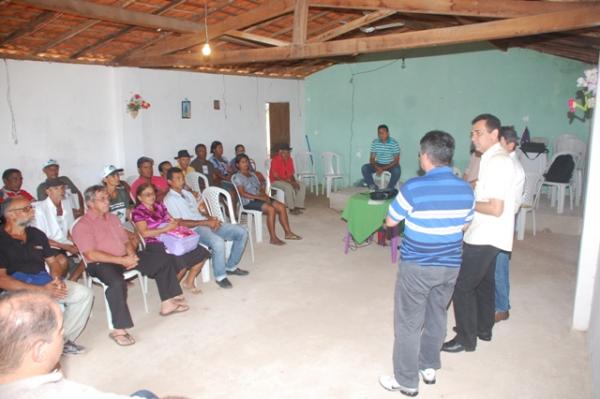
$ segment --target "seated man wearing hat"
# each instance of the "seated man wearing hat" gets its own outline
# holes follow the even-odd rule
[[[77,255],[78,251],[71,241],[69,231],[73,224],[75,219],[71,201],[65,198],[65,186],[62,180],[56,178],[45,181],[46,191],[45,189],[46,199],[35,204],[35,218],[32,225],[46,234],[50,245],[50,250],[57,260],[58,270],[54,270],[55,274],[61,277],[66,277],[69,271],[69,261],[68,256],[73,255]],[[77,281],[81,276],[84,270],[84,264],[78,257],[71,262],[74,266],[70,276],[70,281]]]
[[[73,205],[75,212],[75,217],[82,216],[84,209],[83,197],[80,191],[71,180],[66,176],[59,176],[59,169],[60,167],[57,160],[49,159],[44,165],[42,170],[48,178],[45,181],[38,185],[37,190],[37,197],[39,201],[46,200],[46,185],[50,179],[58,179],[62,181],[64,186],[66,186],[66,193],[77,196],[77,203]]]
[[[151,158],[143,156],[137,160],[137,165],[139,174],[139,178],[134,181],[131,185],[131,191],[132,198],[135,202],[134,194],[139,186],[144,183],[151,183],[156,189],[157,201],[161,202],[169,190],[169,187],[166,179],[161,176],[157,176],[153,175],[153,170],[154,160]]]
[[[177,160],[178,166],[181,170],[185,177],[186,174],[190,172],[195,172],[194,168],[190,166],[191,158],[191,156],[187,150],[179,150],[177,156],[173,159]]]
[[[287,144],[282,144],[279,148],[278,153],[273,156],[269,173],[269,178],[271,182],[272,186],[283,190],[285,194],[285,204],[290,210],[290,214],[301,214],[304,207],[305,193],[305,186],[303,182],[295,180],[295,172],[293,160],[290,155],[291,147]]]
[[[22,197],[29,201],[35,201],[34,197],[24,189],[21,189],[23,181],[22,172],[17,169],[11,168],[5,170],[2,175],[4,185],[2,189],[0,189],[0,204],[4,202],[7,198]]]

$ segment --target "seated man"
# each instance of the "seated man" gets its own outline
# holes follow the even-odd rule
[[[64,186],[67,186],[66,192],[77,196],[77,205],[74,204],[75,214],[76,218],[82,215],[84,211],[83,197],[80,191],[70,179],[66,176],[59,176],[59,170],[60,166],[56,160],[50,158],[44,165],[42,170],[48,178],[37,187],[37,198],[40,202],[46,199],[46,185],[49,180],[54,179],[58,179],[62,181]]]
[[[290,156],[291,148],[286,144],[282,144],[279,149],[277,154],[272,158],[269,176],[272,186],[283,190],[285,194],[285,203],[291,214],[301,214],[304,208],[305,192],[305,187],[304,183],[295,179],[295,172],[293,160]]]
[[[46,189],[45,191],[46,199],[35,204],[35,219],[32,225],[45,233],[48,238],[52,253],[55,256],[60,267],[56,274],[60,277],[66,277],[69,271],[69,261],[68,256],[77,255],[78,251],[71,241],[69,231],[74,222],[74,211],[70,200],[65,199],[65,187],[63,181],[59,179],[51,179],[46,181],[45,185]],[[75,266],[71,272],[70,281],[78,281],[84,270],[84,263],[78,259],[74,259],[71,263]]]
[[[100,392],[92,387],[66,380],[56,367],[60,358],[64,325],[63,316],[58,305],[47,295],[41,292],[21,291],[0,297],[0,398],[15,399],[35,399],[39,398],[50,399],[78,398],[99,399],[129,399],[136,398],[157,399],[157,396],[148,391],[140,391],[128,396]]]
[[[372,142],[370,152],[370,163],[366,164],[362,166],[362,174],[365,182],[371,190],[377,189],[372,176],[374,172],[378,177],[385,171],[390,172],[391,176],[387,188],[392,189],[396,186],[401,174],[401,169],[399,165],[400,157],[400,148],[396,140],[389,136],[389,128],[385,125],[379,125],[377,130],[379,137]]]
[[[0,204],[8,198],[22,197],[29,201],[35,201],[34,197],[25,190],[21,189],[23,178],[21,172],[17,169],[12,168],[4,171],[2,175],[4,186],[0,191]]]
[[[192,161],[190,165],[198,172],[204,174],[208,179],[210,185],[214,185],[215,177],[215,171],[214,166],[211,162],[207,160],[207,147],[203,144],[197,144],[195,148],[195,152],[197,157]]]
[[[187,150],[179,150],[177,156],[173,159],[177,160],[178,166],[181,171],[185,175],[190,172],[195,172],[195,170],[191,165],[190,167],[191,156]]]
[[[170,161],[163,161],[159,163],[158,167],[159,175],[165,179],[166,179],[166,175],[168,170],[172,167],[172,165]]]
[[[171,188],[164,201],[167,208],[172,217],[180,220],[181,225],[194,229],[200,235],[200,243],[209,247],[212,251],[212,265],[216,283],[223,288],[232,288],[231,284],[226,275],[234,275],[243,276],[250,273],[237,267],[242,257],[248,236],[247,230],[242,226],[235,224],[222,223],[216,218],[207,215],[203,200],[199,204],[191,192],[184,190],[184,178],[180,169],[175,167],[168,171],[168,182]],[[225,241],[232,241],[232,246],[229,258],[227,258]]]
[[[81,333],[87,322],[93,302],[93,295],[90,289],[74,282],[61,280],[55,272],[59,267],[51,249],[46,234],[33,227],[26,227],[33,221],[34,215],[33,207],[28,200],[20,197],[6,199],[3,205],[3,212],[6,222],[0,232],[0,290],[13,291],[23,290],[44,292],[64,306],[64,341],[63,354],[76,354],[81,353],[86,349],[73,342]],[[49,265],[52,276],[46,272],[45,263]]]
[[[161,202],[169,189],[166,179],[160,176],[153,176],[153,170],[154,160],[147,157],[140,157],[137,161],[138,170],[140,177],[131,184],[130,192],[134,201],[133,195],[137,190],[138,186],[145,182],[153,184],[157,191],[157,200]]]
[[[126,346],[134,344],[135,340],[127,331],[133,324],[127,303],[127,285],[123,276],[124,271],[135,269],[156,280],[161,300],[160,315],[168,315],[188,309],[176,276],[174,256],[164,253],[145,250],[136,252],[128,238],[117,217],[109,212],[109,199],[105,187],[98,185],[87,188],[84,194],[88,211],[73,228],[73,240],[87,261],[87,270],[90,276],[99,278],[108,288],[105,293],[109,306],[112,318],[113,330],[109,335],[119,346]]]

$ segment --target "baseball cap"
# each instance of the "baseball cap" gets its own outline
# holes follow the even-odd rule
[[[104,167],[102,175],[102,178],[105,178],[112,174],[116,172],[121,172],[125,169],[115,167],[114,165],[108,165]]]

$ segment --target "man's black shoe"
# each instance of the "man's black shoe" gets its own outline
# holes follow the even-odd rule
[[[488,341],[488,342],[492,340],[492,334],[491,332],[488,332],[484,333],[479,333],[478,336],[479,339],[484,341]]]
[[[452,353],[456,353],[464,351],[471,352],[475,350],[475,348],[467,348],[460,343],[455,336],[455,338],[443,344],[441,350],[447,352]]]
[[[226,271],[227,275],[245,276],[249,274],[249,272],[245,270],[238,268],[234,269],[236,270],[230,271]]]
[[[224,280],[216,281],[216,283],[222,288],[228,289],[233,287],[230,281],[226,278],[222,279]]]

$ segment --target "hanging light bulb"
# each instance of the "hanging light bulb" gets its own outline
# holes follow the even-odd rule
[[[204,17],[205,25],[205,43],[202,48],[201,51],[204,56],[208,56],[210,55],[212,51],[209,43],[208,36],[208,26],[207,21],[208,9],[208,5],[207,7],[208,0],[206,0],[205,3],[205,13]]]

